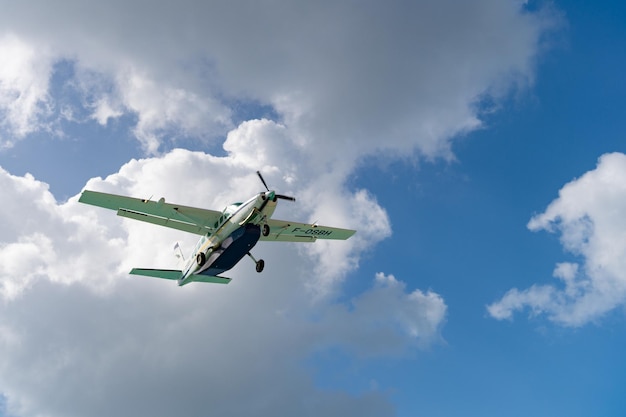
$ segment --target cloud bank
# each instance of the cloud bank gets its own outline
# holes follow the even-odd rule
[[[513,86],[533,81],[533,64],[541,37],[552,22],[546,13],[529,13],[513,1],[483,0],[469,4],[453,0],[391,3],[333,2],[203,2],[187,0],[173,4],[136,1],[84,2],[77,8],[73,2],[57,2],[54,6],[44,1],[19,2],[4,9],[0,21],[0,50],[6,51],[12,63],[0,72],[0,106],[5,112],[4,146],[51,121],[42,110],[59,105],[49,94],[50,81],[59,62],[71,62],[74,67],[71,85],[82,98],[82,104],[100,124],[126,113],[136,115],[135,134],[149,153],[157,152],[165,138],[186,135],[208,140],[222,137],[236,125],[237,106],[253,103],[270,106],[292,132],[291,137],[310,151],[331,146],[349,168],[360,155],[382,151],[398,154],[415,151],[428,156],[449,155],[451,137],[481,126],[476,102],[486,95],[498,99]],[[337,162],[337,158],[324,151],[309,154],[320,163]]]
[[[534,285],[527,289],[511,289],[500,299],[487,307],[491,316],[497,319],[510,319],[516,311],[529,309],[532,315],[545,314],[549,320],[562,325],[576,327],[597,320],[626,303],[626,196],[626,155],[620,153],[604,154],[599,160],[596,168],[565,185],[559,192],[559,197],[550,204],[544,213],[534,216],[527,225],[531,231],[544,230],[560,234],[560,240],[565,250],[579,258],[580,262],[563,262],[556,265],[553,276],[561,282],[557,285]]]
[[[254,253],[268,262],[261,277],[244,261],[229,273],[234,281],[227,286],[190,286],[180,289],[165,281],[128,277],[130,267],[172,267],[171,248],[177,239],[188,251],[195,237],[119,219],[110,211],[76,204],[77,196],[59,203],[39,179],[0,171],[4,202],[0,212],[0,389],[6,396],[9,412],[20,416],[203,415],[393,415],[388,395],[376,390],[354,393],[319,389],[302,364],[318,351],[335,347],[359,358],[402,354],[438,341],[447,310],[444,298],[435,292],[407,288],[402,279],[375,270],[364,274],[373,286],[345,301],[338,301],[343,279],[357,269],[361,255],[392,234],[386,210],[367,189],[349,189],[346,179],[366,156],[450,158],[453,139],[481,126],[480,115],[486,101],[497,104],[510,90],[533,82],[533,64],[552,18],[544,12],[530,12],[517,2],[496,0],[371,3],[355,2],[206,2],[186,0],[175,3],[132,1],[45,2],[36,0],[5,5],[0,16],[0,145],[5,148],[27,140],[32,132],[62,133],[63,123],[98,123],[104,127],[125,117],[147,158],[130,161],[110,176],[86,181],[86,188],[141,197],[157,197],[193,206],[219,208],[259,191],[255,170],[260,169],[273,189],[298,197],[297,205],[282,204],[275,216],[359,229],[349,242],[294,246],[259,245]],[[209,146],[223,146],[224,156],[174,149],[181,137]]]
[[[64,203],[56,202],[45,185],[30,176],[18,177],[0,171],[5,197],[16,207],[4,207],[0,215],[2,223],[16,226],[4,232],[0,252],[0,309],[0,386],[8,399],[9,412],[19,415],[125,415],[146,414],[163,416],[178,412],[196,416],[216,412],[226,415],[270,414],[275,415],[299,415],[325,410],[330,415],[343,415],[346,411],[372,415],[389,415],[394,411],[383,392],[374,391],[353,395],[338,391],[329,393],[315,387],[303,364],[310,355],[335,347],[360,357],[395,355],[438,341],[447,308],[441,296],[433,292],[407,291],[403,282],[379,272],[371,288],[344,303],[312,297],[308,286],[333,285],[323,277],[344,274],[353,266],[319,264],[320,251],[302,252],[294,245],[260,245],[254,251],[268,262],[262,277],[244,262],[228,273],[235,279],[229,286],[195,285],[179,288],[168,281],[127,276],[130,266],[174,267],[172,245],[181,233],[123,220],[110,211],[78,204],[75,197]],[[146,195],[157,188],[169,197],[192,197],[191,204],[212,203],[231,197],[219,193],[220,189],[235,192],[237,183],[257,188],[255,176],[228,157],[218,158],[203,153],[178,150],[164,156],[129,162],[117,173],[105,179],[92,179],[89,188],[133,195]],[[196,181],[193,176],[212,171],[212,180]],[[181,240],[181,245],[189,251],[195,239]],[[303,265],[320,275],[301,273]],[[181,189],[180,184],[193,184],[194,190]],[[275,172],[266,179],[280,183]],[[355,249],[343,249],[354,257]]]

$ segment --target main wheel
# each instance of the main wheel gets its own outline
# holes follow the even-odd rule
[[[206,257],[204,253],[203,252],[199,252],[196,257],[196,261],[198,265],[199,266],[203,266],[206,261]]]
[[[263,271],[264,267],[264,261],[265,260],[261,259],[256,262],[256,272],[261,273]]]
[[[270,228],[268,224],[263,224],[262,229],[262,235],[264,236],[268,236],[270,232]]]

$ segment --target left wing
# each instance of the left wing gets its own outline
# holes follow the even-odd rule
[[[326,239],[345,240],[351,237],[357,231],[353,230],[332,227],[285,221],[272,219],[268,219],[267,223],[270,228],[270,232],[268,236],[261,236],[260,240],[267,241],[307,242],[313,242],[319,239]]]
[[[119,216],[172,228],[200,235],[213,231],[222,212],[168,203],[162,198],[157,201],[147,200],[86,190],[80,195],[79,202],[109,209],[116,210]]]

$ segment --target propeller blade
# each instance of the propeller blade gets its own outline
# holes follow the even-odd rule
[[[295,202],[297,200],[293,197],[284,195],[276,194],[275,193],[275,197],[279,199],[287,200]],[[268,192],[270,192],[270,190],[265,181],[260,171],[256,171],[257,174],[263,184]]]
[[[265,187],[267,191],[270,191],[263,177],[260,172],[261,171],[258,171],[256,172],[259,177],[261,181]]]

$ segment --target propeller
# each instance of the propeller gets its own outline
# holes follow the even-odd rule
[[[268,192],[270,191],[260,171],[256,171],[257,174],[263,184]]]
[[[275,194],[275,196],[276,198],[286,200],[295,202],[296,201],[295,197],[288,196],[280,194]],[[270,191],[260,171],[258,171],[256,172],[258,176],[268,192]]]
[[[295,197],[278,194],[275,194],[276,198],[290,201],[294,202],[296,201]]]

